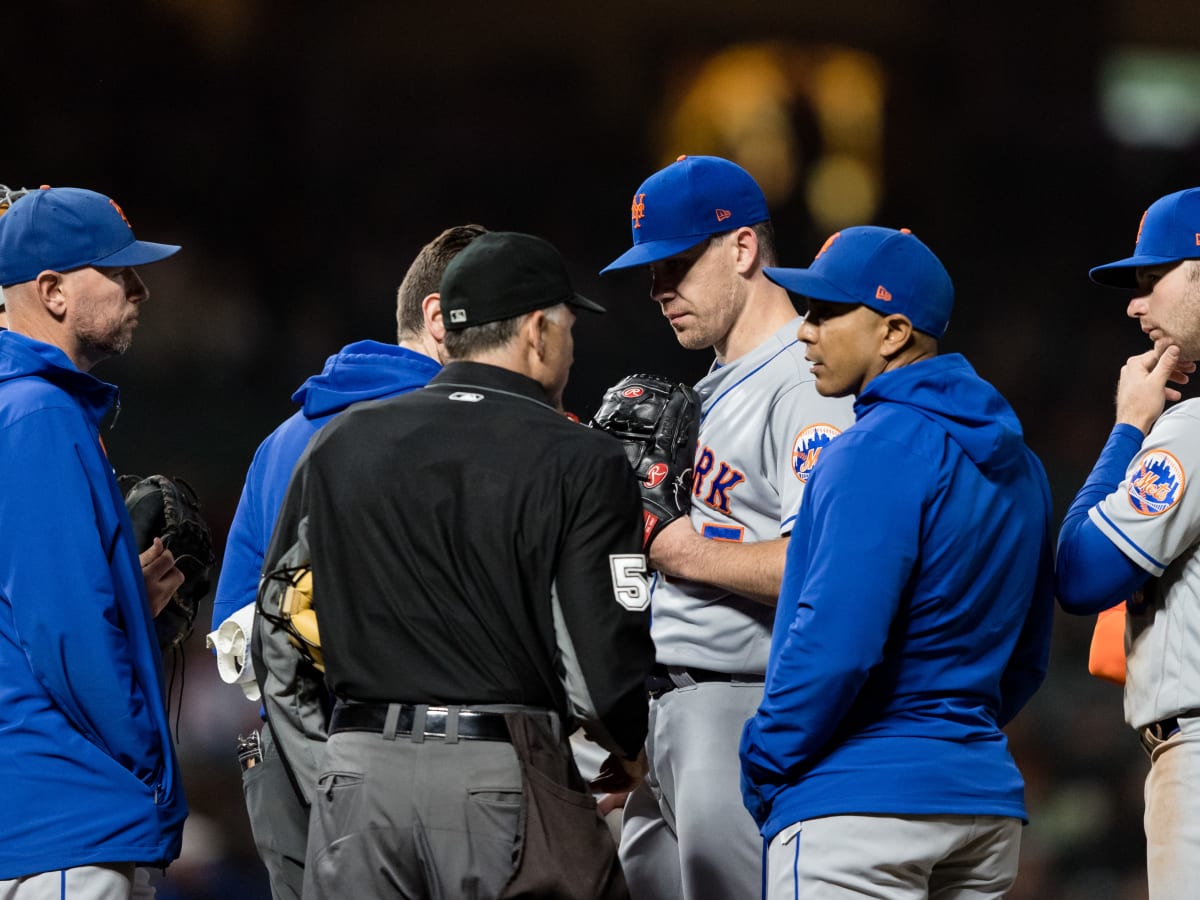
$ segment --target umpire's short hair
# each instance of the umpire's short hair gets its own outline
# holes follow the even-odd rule
[[[424,320],[422,302],[429,294],[437,292],[445,269],[452,260],[475,239],[488,232],[484,226],[474,224],[449,227],[423,247],[410,266],[397,292],[397,338],[401,340],[419,335],[424,331]]]

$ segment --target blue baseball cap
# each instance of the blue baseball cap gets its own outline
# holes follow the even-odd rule
[[[874,226],[858,226],[845,229],[829,237],[809,267],[800,269],[769,267],[763,270],[769,279],[792,293],[827,302],[864,305],[884,315],[898,313],[907,317],[917,329],[939,339],[944,335],[953,308],[954,292],[950,277],[939,259],[907,229],[898,230]]]
[[[765,199],[759,186],[746,170],[732,162],[718,157],[685,155],[645,180],[634,195],[631,207],[633,246],[602,270],[600,274],[650,263],[671,257],[695,246],[710,236],[768,220],[769,216]]]
[[[138,266],[165,259],[179,250],[180,246],[137,241],[121,207],[104,195],[85,189],[44,187],[18,199],[0,219],[0,287],[31,281],[43,270],[68,271],[91,265],[109,267]]]
[[[1191,188],[1167,195],[1155,201],[1144,213],[1140,222],[1133,256],[1093,268],[1088,273],[1092,280],[1105,286],[1131,289],[1136,288],[1136,267],[1152,266],[1189,259],[1200,259],[1200,188]]]

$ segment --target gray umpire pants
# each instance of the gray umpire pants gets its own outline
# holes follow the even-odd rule
[[[300,900],[302,888],[309,814],[297,795],[280,756],[269,726],[265,721],[260,730],[261,760],[251,767],[243,770],[243,793],[256,849],[268,872],[273,900]]]
[[[432,900],[491,900],[499,895],[511,875],[519,833],[522,783],[521,769],[513,746],[505,742],[402,735],[385,736],[368,732],[343,732],[330,735],[311,815],[303,895],[306,900],[335,900],[352,897],[428,898]]]
[[[889,900],[1002,900],[1013,886],[1018,870],[1021,821],[1010,817],[936,815],[896,817],[880,815],[837,815],[801,821],[783,830],[768,844],[766,900],[844,900],[848,898],[873,898]]]

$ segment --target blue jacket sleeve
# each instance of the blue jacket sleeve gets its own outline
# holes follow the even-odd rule
[[[776,614],[785,618],[777,623],[763,699],[757,714],[744,729],[742,751],[744,776],[759,784],[777,783],[805,770],[836,730],[875,665],[879,663],[907,581],[916,563],[927,479],[919,464],[896,466],[860,444],[842,445],[837,453],[827,451],[810,482],[789,550],[785,579]],[[789,591],[789,574],[799,585],[798,591]]]
[[[119,527],[120,517],[113,508],[116,492],[96,440],[75,411],[55,408],[29,415],[8,427],[4,490],[0,492],[0,521],[22,524],[7,530],[0,544],[0,590],[11,617],[12,636],[23,652],[34,677],[76,728],[129,770],[147,779],[152,773],[141,770],[153,756],[145,751],[162,743],[146,704],[159,697],[158,686],[140,684],[135,659],[141,652],[134,641],[152,642],[152,627],[142,573],[129,538]]]
[[[213,604],[212,626],[214,630],[232,615],[245,606],[256,601],[259,581],[262,570],[268,535],[263,535],[259,524],[261,503],[257,498],[257,489],[253,480],[254,464],[248,475],[229,531],[220,574]]]
[[[1091,473],[1069,508],[1060,531],[1055,569],[1055,590],[1059,603],[1065,611],[1077,614],[1093,614],[1113,606],[1129,596],[1149,578],[1149,574],[1120,551],[1090,520],[1088,512],[1118,487],[1129,464],[1141,449],[1144,437],[1140,430],[1130,425],[1119,424],[1114,427]]]

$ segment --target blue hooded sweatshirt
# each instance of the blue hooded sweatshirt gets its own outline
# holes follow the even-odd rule
[[[161,663],[142,572],[125,503],[99,439],[98,424],[117,397],[117,389],[75,368],[61,349],[10,331],[0,331],[0,610],[0,754],[4,759],[4,816],[0,818],[0,879],[99,863],[133,862],[164,865],[178,856],[187,808],[164,705]]]
[[[836,814],[957,814],[1025,817],[1023,782],[1000,730],[1030,698],[1045,676],[1053,610],[1051,500],[1044,468],[1024,443],[1020,424],[1008,403],[957,354],[916,362],[875,377],[855,401],[856,423],[827,447],[812,475],[789,545],[761,707],[744,729],[741,744],[743,799],[767,841],[796,821]]]
[[[438,362],[424,355],[398,346],[368,340],[348,345],[327,360],[323,372],[306,380],[291,398],[302,406],[261,443],[253,458],[230,530],[213,607],[213,629],[247,604],[255,602],[265,554],[293,470],[312,436],[333,417],[358,401],[387,398],[423,387],[441,368]]]

